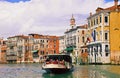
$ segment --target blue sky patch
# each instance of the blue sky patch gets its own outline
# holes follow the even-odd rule
[[[31,1],[29,0],[6,0],[6,1],[14,3],[17,2],[23,1],[23,2],[27,1]]]

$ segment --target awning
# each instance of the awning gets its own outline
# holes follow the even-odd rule
[[[38,52],[38,50],[33,50],[32,53],[34,53]]]
[[[64,50],[66,51],[72,51],[73,49],[73,47],[69,47]]]

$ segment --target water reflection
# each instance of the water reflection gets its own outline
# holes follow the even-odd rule
[[[41,76],[44,78],[74,78],[71,72],[67,72],[69,73],[61,74],[53,74],[45,73]]]
[[[75,66],[75,67],[74,71],[64,74],[58,74],[54,75],[56,74],[51,74],[45,73],[41,76],[44,78],[108,78],[104,76],[100,71],[96,70],[95,69],[93,66]]]
[[[105,65],[99,66],[101,65],[97,66],[92,65],[86,66],[88,65],[84,66],[79,66],[79,65],[74,67],[74,70],[71,72],[70,72],[63,74],[49,74],[44,71],[41,69],[41,65],[39,64],[4,64],[6,65],[2,64],[0,66],[0,78],[120,78],[120,74],[119,74],[115,72],[112,71],[115,70],[113,71],[118,70],[119,67],[120,69],[120,66]]]

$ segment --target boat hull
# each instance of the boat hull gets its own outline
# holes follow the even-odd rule
[[[48,73],[64,73],[69,71],[72,70],[73,67],[69,68],[68,69],[65,65],[55,64],[46,64],[48,65],[44,65],[42,66],[43,70],[44,70]]]

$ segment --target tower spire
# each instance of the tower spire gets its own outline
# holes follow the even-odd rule
[[[77,24],[75,24],[75,19],[73,13],[72,16],[70,20],[70,24],[71,28],[75,28],[73,27]]]

